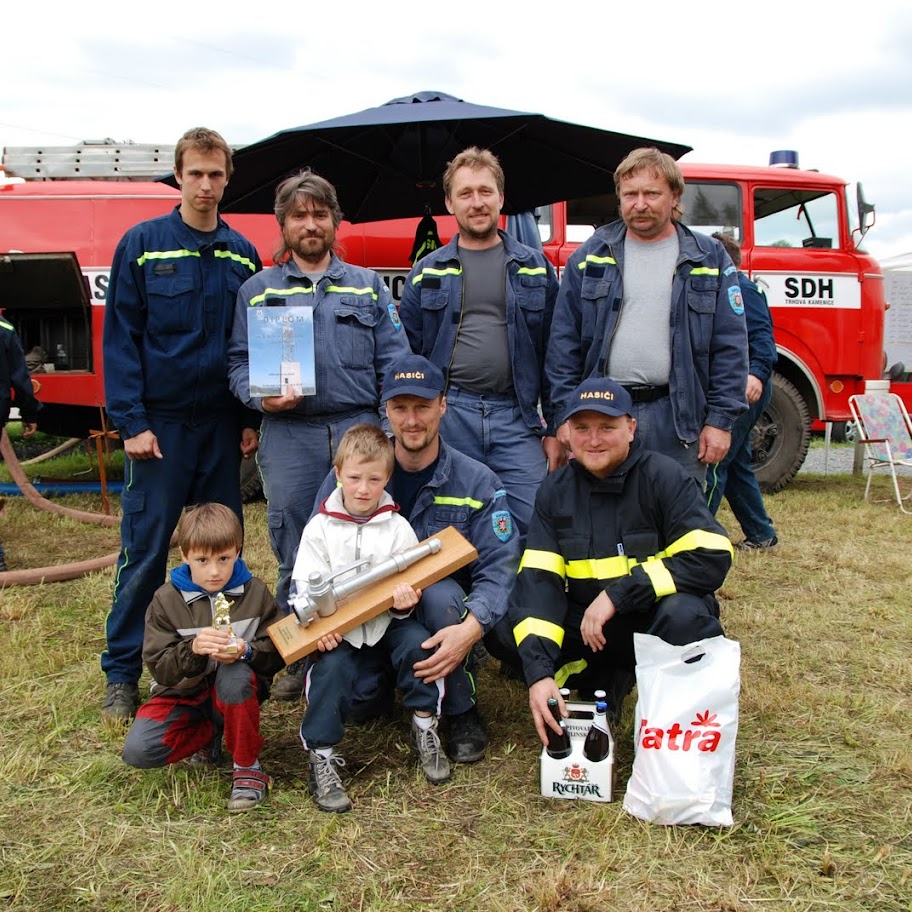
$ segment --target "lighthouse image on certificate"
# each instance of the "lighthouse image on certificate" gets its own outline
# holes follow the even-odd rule
[[[248,310],[248,354],[251,395],[260,397],[281,395],[290,388],[294,395],[305,396],[315,394],[314,344],[312,306],[284,306],[280,307],[255,307]]]

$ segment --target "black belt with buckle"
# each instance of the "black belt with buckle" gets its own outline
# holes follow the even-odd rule
[[[660,386],[642,385],[624,385],[624,388],[629,394],[633,403],[649,403],[669,395],[669,384]]]

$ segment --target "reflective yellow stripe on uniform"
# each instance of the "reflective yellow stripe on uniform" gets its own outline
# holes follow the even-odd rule
[[[474,509],[480,509],[484,506],[483,502],[478,501],[468,497],[462,498],[458,498],[441,496],[437,496],[433,499],[435,504],[458,506],[468,506]]]
[[[268,288],[259,294],[251,298],[249,302],[249,306],[256,306],[263,303],[268,296],[289,296],[314,294],[314,289],[312,285],[307,287],[299,286],[291,288],[283,289]]]
[[[412,284],[416,285],[421,282],[425,274],[434,276],[457,275],[462,275],[462,267],[450,267],[443,269],[436,269],[428,267],[412,279]]]
[[[694,550],[701,548],[724,551],[733,556],[733,546],[727,537],[718,533],[697,529],[689,532],[670,544],[657,557],[672,556],[680,552]]]
[[[650,579],[657,599],[673,594],[677,591],[674,581],[670,573],[661,560],[647,560],[639,565]]]
[[[690,275],[713,275],[718,276],[720,272],[719,268],[705,267],[696,267],[691,270]]]
[[[248,268],[252,273],[256,273],[256,265],[248,258],[229,250],[215,250],[214,254],[216,258],[224,258],[233,260],[239,264]]]
[[[379,298],[378,294],[374,292],[372,287],[357,288],[329,285],[325,288],[327,293],[347,294],[352,294],[362,296],[369,296],[376,300]]]
[[[522,267],[517,270],[517,275],[545,275],[547,271],[545,267],[536,267],[532,268],[526,267]]]
[[[589,253],[578,265],[579,270],[584,270],[588,264],[601,265],[616,265],[616,261],[615,258],[608,256],[597,256]]]
[[[553,573],[564,579],[566,575],[566,565],[561,555],[552,552],[530,549],[526,549],[523,554],[518,572],[528,569],[542,570]]]
[[[587,660],[583,659],[578,660],[566,664],[556,671],[554,677],[555,684],[559,687],[563,687],[566,682],[571,675],[578,674],[585,670],[588,666]]]
[[[518,647],[526,637],[532,635],[549,639],[556,643],[559,648],[563,644],[564,630],[560,625],[544,620],[530,617],[525,619],[515,626],[513,630],[515,641]]]
[[[624,556],[616,556],[616,557],[575,560],[567,562],[567,576],[572,579],[584,580],[588,579],[597,580],[615,579],[629,574],[632,564],[637,563]]]
[[[161,251],[144,251],[142,255],[137,259],[137,265],[142,266],[147,260],[155,260],[174,259],[186,257],[200,257],[199,251],[192,251],[185,249],[177,249],[179,250]]]
[[[0,316],[0,327],[9,330],[14,330],[14,326],[6,321]]]

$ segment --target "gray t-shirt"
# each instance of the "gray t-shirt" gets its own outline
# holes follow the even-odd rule
[[[463,307],[449,374],[450,383],[475,393],[513,394],[512,371],[507,331],[505,289],[505,254],[503,243],[482,250],[459,248],[459,256],[463,271]]]
[[[642,242],[627,236],[624,245],[623,299],[618,322],[606,359],[606,374],[624,384],[666,385],[669,380],[671,364],[671,337],[670,316],[673,279],[679,252],[678,238],[676,233],[669,238],[654,242]]]

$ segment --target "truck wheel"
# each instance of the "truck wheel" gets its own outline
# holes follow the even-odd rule
[[[761,490],[765,493],[774,493],[780,491],[790,482],[804,462],[809,446],[811,434],[811,422],[807,405],[794,385],[779,374],[773,373],[773,397],[751,432],[752,464]]]
[[[251,459],[241,459],[240,478],[240,482],[242,499],[245,503],[260,499],[263,495],[262,485],[257,463],[256,458],[252,457]]]

